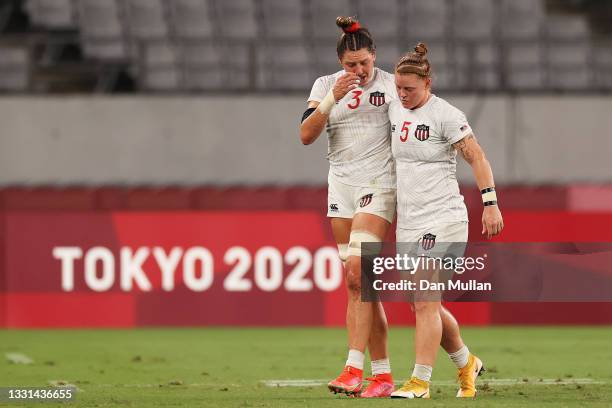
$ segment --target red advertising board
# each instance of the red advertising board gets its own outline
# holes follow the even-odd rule
[[[124,327],[160,325],[344,325],[346,300],[342,269],[327,220],[321,213],[309,211],[129,212],[52,212],[12,211],[4,214],[3,254],[4,260],[2,283],[0,323],[6,327]],[[570,240],[609,240],[610,236],[598,231],[612,226],[612,214],[604,214],[505,212],[509,240],[550,239],[537,223],[548,225],[550,236]],[[508,306],[477,303],[461,303],[449,305],[463,324],[488,324],[497,320],[508,324]],[[411,324],[414,318],[406,304],[386,304],[390,324]],[[575,322],[584,312],[584,308],[569,305],[575,314],[565,314],[559,323]],[[604,313],[595,323],[608,321],[611,313]],[[539,316],[536,322],[546,321],[546,317]],[[471,227],[471,235],[479,234]]]

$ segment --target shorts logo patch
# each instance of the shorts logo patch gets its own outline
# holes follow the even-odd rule
[[[329,205],[329,208],[330,212],[337,212],[339,211],[338,206],[338,205],[333,203]]]
[[[362,208],[368,205],[372,202],[373,194],[371,193],[369,194],[367,194],[361,197],[359,204],[360,208]]]
[[[419,125],[418,125],[416,129],[414,134],[415,138],[419,140],[420,141],[424,141],[428,139],[429,137],[429,126],[423,124]]]
[[[430,234],[432,233],[426,233],[422,238],[422,248],[425,250],[429,250],[433,248],[435,244],[436,235]]]
[[[385,94],[382,92],[377,91],[375,92],[370,93],[369,98],[369,102],[373,105],[377,107],[379,107],[385,104]]]

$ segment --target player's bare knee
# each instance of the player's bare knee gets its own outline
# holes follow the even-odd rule
[[[360,293],[361,289],[361,273],[360,268],[356,268],[354,262],[349,261],[347,265],[346,280],[347,289],[353,293]]]

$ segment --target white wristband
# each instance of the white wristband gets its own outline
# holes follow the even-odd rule
[[[320,113],[327,115],[329,115],[332,109],[336,103],[333,93],[333,92],[332,88],[330,90],[318,106]]]
[[[484,194],[482,194],[482,200],[484,204],[484,202],[493,201],[497,201],[496,191],[491,191]]]

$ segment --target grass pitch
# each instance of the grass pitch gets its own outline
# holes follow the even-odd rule
[[[488,371],[479,381],[479,394],[473,402],[454,399],[457,388],[453,382],[456,371],[442,349],[433,373],[432,400],[361,400],[330,394],[322,383],[336,376],[342,368],[346,357],[346,335],[344,329],[300,328],[251,329],[231,328],[105,330],[0,330],[0,386],[48,387],[50,380],[75,384],[79,389],[75,401],[67,403],[19,403],[20,406],[139,407],[203,406],[208,407],[330,407],[363,406],[382,407],[412,405],[432,407],[452,406],[463,407],[612,407],[612,327],[495,327],[491,328],[463,328],[463,335],[470,349],[483,359]],[[413,362],[413,331],[409,328],[395,328],[390,333],[391,362],[396,380],[404,380],[410,375]],[[23,353],[33,360],[33,364],[17,364],[7,361],[6,353]]]

